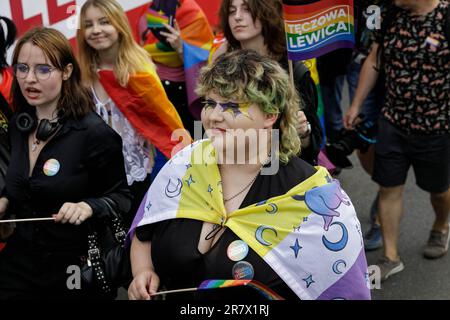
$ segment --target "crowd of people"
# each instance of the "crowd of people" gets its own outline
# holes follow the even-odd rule
[[[0,225],[0,299],[113,299],[118,286],[127,288],[129,300],[150,300],[160,291],[197,287],[205,279],[255,280],[262,284],[273,296],[286,299],[370,299],[370,285],[365,250],[384,249],[383,258],[377,263],[382,281],[405,269],[397,248],[403,207],[403,190],[409,168],[413,166],[417,185],[429,194],[436,217],[423,253],[430,260],[445,256],[449,247],[450,181],[450,6],[447,0],[395,0],[361,1],[355,8],[357,24],[355,48],[334,51],[316,60],[322,91],[318,91],[307,62],[299,62],[289,68],[281,0],[222,0],[219,12],[221,39],[213,44],[214,34],[196,0],[151,1],[141,20],[137,42],[123,9],[116,0],[87,0],[81,8],[77,33],[78,53],[74,53],[68,40],[57,30],[45,27],[33,28],[17,39],[9,68],[5,52],[15,42],[16,32],[13,22],[0,16],[0,122],[0,219],[15,221]],[[356,149],[363,168],[380,188],[372,203],[370,230],[364,236],[354,206],[336,178],[348,164],[346,157]],[[258,291],[238,286],[232,288],[168,294],[165,299],[223,300],[228,299],[265,299]],[[372,3],[382,7],[382,22],[380,30],[369,30],[363,10]],[[97,240],[113,226],[117,231],[120,224],[124,230],[111,233],[122,250],[120,255],[103,259],[115,242]],[[80,287],[68,286],[69,266],[79,266],[84,271]],[[347,111],[341,111],[342,83],[347,82],[351,104]],[[203,57],[206,49],[205,65],[200,71],[193,69],[192,52]],[[320,152],[334,162],[337,170],[328,173],[319,157]],[[195,120],[201,121],[205,139],[193,141]],[[325,129],[318,118],[318,104],[323,99],[325,114]],[[114,282],[117,273],[125,273],[125,281]]]

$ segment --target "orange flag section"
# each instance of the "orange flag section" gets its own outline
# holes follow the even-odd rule
[[[100,81],[103,87],[122,113],[139,133],[159,150],[169,159],[174,151],[190,144],[192,140],[189,134],[186,130],[181,131],[176,129],[184,129],[182,122],[175,108],[169,100],[158,78],[153,74],[143,72],[131,75],[127,87],[122,87],[117,81],[113,72],[108,70],[101,70],[99,74]],[[172,134],[177,130],[175,137],[172,140]]]

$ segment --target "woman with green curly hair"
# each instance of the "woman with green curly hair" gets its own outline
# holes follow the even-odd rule
[[[359,223],[350,201],[337,182],[332,180],[325,168],[311,166],[297,156],[300,146],[300,140],[296,131],[298,97],[296,92],[289,84],[289,78],[285,70],[274,60],[249,49],[222,54],[212,65],[202,69],[196,92],[206,100],[201,116],[208,139],[198,141],[175,155],[160,172],[144,198],[129,234],[131,245],[131,260],[134,278],[128,290],[129,299],[152,299],[160,286],[162,291],[207,286],[203,281],[209,279],[255,280],[265,285],[265,297],[291,299],[330,299],[334,298],[363,299],[371,296],[365,282],[366,263],[357,226]],[[168,294],[166,299],[237,300],[248,301],[266,298],[248,285],[223,289]],[[351,240],[330,243],[325,232],[339,224]],[[359,266],[351,276],[343,277],[333,271],[341,272],[342,265],[336,265],[337,258]],[[307,197],[307,191],[314,194],[312,198]],[[337,211],[327,211],[327,205]],[[311,286],[316,280],[321,286]]]
[[[248,154],[247,158],[260,152],[254,149],[264,149],[271,141],[272,128],[279,130],[279,151],[277,155],[282,164],[287,164],[291,158],[300,152],[300,141],[296,129],[298,122],[297,114],[299,99],[296,92],[289,83],[288,75],[278,64],[269,58],[265,58],[259,55],[254,51],[245,50],[233,54],[229,54],[213,66],[204,69],[197,88],[197,95],[205,97],[205,106],[202,112],[202,121],[205,129],[216,147],[224,141],[235,146],[231,156],[225,152],[218,152],[225,155],[224,159],[225,163],[233,162],[236,151],[244,151]],[[245,130],[248,138],[244,141],[246,145],[239,145],[239,141],[243,142],[242,136],[237,134],[233,138],[231,134],[224,135],[222,129],[237,129],[241,129],[242,134]],[[249,141],[258,130],[256,137],[258,141]],[[267,154],[258,156],[260,160],[267,158]],[[268,139],[268,144],[263,143],[262,139]],[[261,130],[270,135],[261,135]]]

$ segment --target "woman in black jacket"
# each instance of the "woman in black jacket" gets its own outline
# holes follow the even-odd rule
[[[0,219],[14,215],[19,219],[54,217],[54,221],[19,222],[0,256],[0,299],[42,299],[101,298],[97,293],[83,285],[77,289],[70,290],[67,284],[73,266],[81,266],[86,258],[88,243],[87,239],[90,227],[97,228],[112,214],[105,201],[111,204],[116,212],[126,212],[130,205],[130,196],[126,181],[121,139],[94,111],[91,97],[81,85],[80,69],[66,37],[57,30],[46,28],[37,28],[27,32],[18,42],[13,55],[14,76],[13,85],[13,106],[17,112],[10,122],[11,162],[7,172],[5,190],[0,200]]]

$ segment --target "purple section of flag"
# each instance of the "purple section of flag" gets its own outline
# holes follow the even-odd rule
[[[351,268],[346,273],[346,274],[319,296],[318,300],[370,300],[371,298],[370,290],[366,280],[368,276],[367,271],[367,263],[364,251],[364,249],[362,249],[357,259]]]
[[[131,241],[134,235],[135,229],[136,229],[138,224],[142,219],[145,212],[145,205],[147,197],[147,193],[146,193],[137,211],[131,226],[128,232],[125,244],[127,247],[131,246]]]
[[[291,60],[295,61],[302,60],[306,60],[322,56],[323,55],[332,51],[343,48],[352,48],[354,47],[354,43],[349,41],[341,41],[328,45],[327,45],[317,50],[315,50],[304,52],[288,52],[288,58]]]
[[[209,55],[209,51],[184,42],[183,44],[184,66],[185,70],[186,88],[188,100],[189,109],[195,120],[199,120],[202,108],[203,107],[200,100],[195,91],[200,70],[206,63],[208,59]]]

